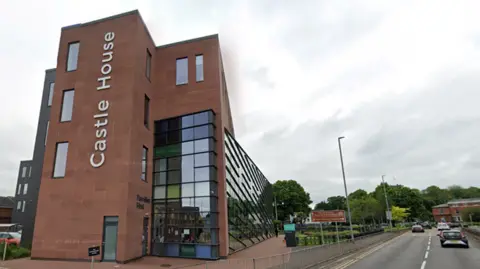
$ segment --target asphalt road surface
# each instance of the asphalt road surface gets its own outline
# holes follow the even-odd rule
[[[332,268],[339,269],[371,269],[375,268],[390,269],[452,269],[456,268],[467,269],[480,269],[480,243],[470,238],[470,249],[460,248],[441,248],[436,229],[432,229],[425,232],[413,234],[409,232],[378,247],[358,256],[348,259]]]

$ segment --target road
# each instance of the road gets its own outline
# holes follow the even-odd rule
[[[433,229],[421,234],[419,233],[413,234],[409,232],[371,251],[346,259],[332,268],[339,269],[370,269],[374,268],[391,269],[450,269],[454,268],[471,269],[476,269],[480,268],[480,243],[470,239],[470,249],[458,248],[441,248],[436,229]]]

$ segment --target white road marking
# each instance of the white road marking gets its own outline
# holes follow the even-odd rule
[[[421,267],[420,268],[420,269],[424,269],[426,265],[426,261],[425,259],[422,263]]]
[[[401,237],[404,236],[408,235],[408,233],[405,233],[405,234],[395,237],[373,248],[368,251],[363,253],[356,257],[352,258],[352,259],[347,261],[332,268],[333,269],[344,269],[348,267],[353,264],[369,255],[374,252],[375,252],[389,244]]]
[[[425,259],[426,260],[428,258],[429,252],[427,251],[426,251],[424,260]]]

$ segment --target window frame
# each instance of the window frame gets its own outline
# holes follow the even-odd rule
[[[177,58],[176,59],[175,74],[176,86],[188,85],[189,76],[188,71],[188,56],[185,57]],[[178,81],[179,69],[178,64],[179,66],[179,61],[183,61],[181,60],[186,60],[186,72],[185,76],[186,78],[186,82],[183,82],[179,83]]]
[[[66,90],[63,90],[62,93],[62,100],[60,112],[60,117],[59,122],[62,123],[67,122],[71,122],[73,118],[73,111],[75,96],[75,89],[70,89]],[[73,98],[71,106],[71,112],[70,119],[68,120],[62,120],[63,112],[64,112],[65,98],[66,93],[68,93],[69,92],[73,92]]]
[[[69,42],[67,46],[67,55],[65,64],[66,64],[65,68],[66,72],[74,72],[74,71],[78,70],[78,63],[80,47],[80,42],[78,39],[77,41]],[[70,46],[77,44],[78,44],[78,48],[75,67],[76,68],[69,70],[70,49]]]
[[[151,81],[151,77],[152,61],[152,55],[147,47],[146,52],[146,64],[145,75],[149,82]]]
[[[56,179],[65,178],[66,174],[66,170],[68,159],[69,146],[69,142],[67,141],[60,141],[62,142],[57,142],[55,146],[54,160],[53,165],[52,173],[51,175],[52,179]],[[65,160],[66,158],[63,176],[55,176],[55,169],[57,162],[58,148],[60,144],[67,144],[67,149],[65,157]]]
[[[47,106],[50,107],[52,106],[53,102],[53,96],[54,92],[55,82],[50,82],[49,85],[49,94],[47,102]]]
[[[205,80],[204,57],[204,55],[202,54],[196,54],[195,57],[195,78],[197,83],[202,82]],[[198,69],[196,69],[200,66],[201,66],[201,74],[202,76],[200,80],[198,77]],[[198,60],[200,56],[202,61],[201,64],[201,65],[198,64]]]
[[[150,98],[145,93],[144,100],[144,125],[148,130],[149,128],[150,124]]]
[[[148,148],[145,146],[143,146],[142,149],[142,153],[141,170],[141,177],[140,177],[143,182],[148,182],[147,178],[148,172],[147,174],[148,162]]]

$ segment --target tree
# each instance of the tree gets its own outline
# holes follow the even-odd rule
[[[287,220],[290,215],[294,215],[295,212],[302,212],[306,214],[310,213],[311,209],[309,206],[312,202],[310,198],[310,194],[295,180],[281,180],[273,183],[273,192],[277,202],[277,206],[278,216],[279,220]]]
[[[396,206],[392,206],[392,220],[397,221],[402,221],[406,219],[409,215],[408,210],[408,208],[403,208]]]
[[[349,200],[363,199],[367,197],[368,195],[368,194],[365,190],[361,189],[359,189],[353,192],[348,195]]]
[[[475,222],[480,222],[480,207],[475,207],[477,208],[466,208],[461,211],[462,220],[468,222],[472,221]]]
[[[356,199],[350,201],[350,206],[352,215],[352,219],[356,222],[360,222],[365,223],[369,220],[376,224],[375,218],[381,213],[381,207],[378,201],[374,198],[370,196],[365,196],[364,198]]]
[[[322,202],[317,203],[314,208],[314,210],[331,210],[331,206],[326,201],[322,201]]]
[[[343,196],[333,196],[327,198],[327,202],[330,206],[332,210],[340,209],[341,210],[346,210],[346,198]]]

